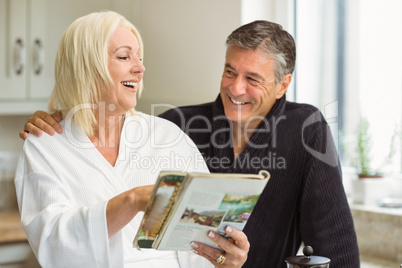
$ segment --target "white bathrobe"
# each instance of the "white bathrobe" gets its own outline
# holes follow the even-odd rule
[[[141,113],[136,111],[134,115],[127,113],[122,131],[118,158],[114,167],[101,155],[81,129],[77,128],[70,118],[62,121],[63,133],[51,137],[45,134],[40,137],[30,135],[25,142],[16,173],[15,183],[22,224],[32,248],[42,267],[166,267],[169,262],[174,264],[178,259],[181,267],[213,267],[207,260],[191,252],[158,251],[151,249],[139,251],[131,246],[144,213],[137,214],[131,222],[109,240],[105,213],[108,200],[117,195],[132,188],[144,185],[154,184],[160,171],[165,170],[208,172],[206,165],[196,146],[177,126],[166,120]]]

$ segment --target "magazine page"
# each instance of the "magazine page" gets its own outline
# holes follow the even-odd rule
[[[256,203],[268,180],[246,179],[231,178],[229,174],[227,178],[209,177],[193,178],[186,190],[182,194],[180,202],[158,248],[160,250],[192,250],[190,246],[191,241],[197,241],[217,247],[215,243],[206,237],[208,230],[213,230],[224,234],[224,227],[230,225],[240,230],[243,229]]]
[[[151,198],[151,201],[145,212],[144,217],[135,240],[134,241],[134,245],[136,248],[136,242],[140,248],[152,248],[154,242],[167,218],[174,203],[176,196],[185,177],[184,175],[172,174],[167,174],[162,176],[161,176],[157,183],[158,185],[154,194]]]

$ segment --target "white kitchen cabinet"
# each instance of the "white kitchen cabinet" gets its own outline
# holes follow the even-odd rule
[[[13,114],[29,114],[38,109],[46,109],[48,98],[54,85],[54,64],[59,41],[62,34],[65,30],[76,18],[94,11],[110,9],[112,0],[26,0],[0,0],[0,115]]]
[[[26,65],[26,54],[25,52],[27,31],[26,27],[27,15],[26,17],[27,9],[25,0],[0,0],[0,58],[3,60],[0,60],[0,99],[20,99],[25,98],[25,90],[27,81],[24,68]]]

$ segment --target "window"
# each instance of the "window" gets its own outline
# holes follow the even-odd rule
[[[369,123],[369,132],[371,136],[371,155],[373,168],[380,172],[391,173],[401,173],[401,138],[400,133],[402,118],[402,0],[330,0],[326,1],[316,0],[295,0],[295,36],[298,52],[297,64],[295,74],[295,100],[312,104],[320,108],[332,129],[344,166],[351,165],[356,144],[356,136],[357,126],[360,118],[365,118]],[[392,148],[396,151],[391,161],[384,162]]]

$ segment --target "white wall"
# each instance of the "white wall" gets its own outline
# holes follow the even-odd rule
[[[19,137],[18,133],[24,129],[25,122],[27,121],[28,116],[0,116],[0,151],[19,151],[22,149],[23,141]]]
[[[144,92],[137,105],[137,109],[146,112],[150,112],[150,104],[160,104],[185,105],[213,101],[219,92],[221,75],[223,70],[225,51],[225,41],[227,36],[236,28],[241,25],[241,0],[209,0],[197,1],[193,0],[149,1],[140,1],[141,12],[133,20],[138,26],[144,40],[145,54],[144,62],[146,69],[144,80]]]
[[[241,7],[242,24],[250,22],[261,19],[263,20],[267,20],[281,24],[285,30],[286,30],[293,35],[294,29],[293,7],[294,1],[292,0],[242,0]]]

